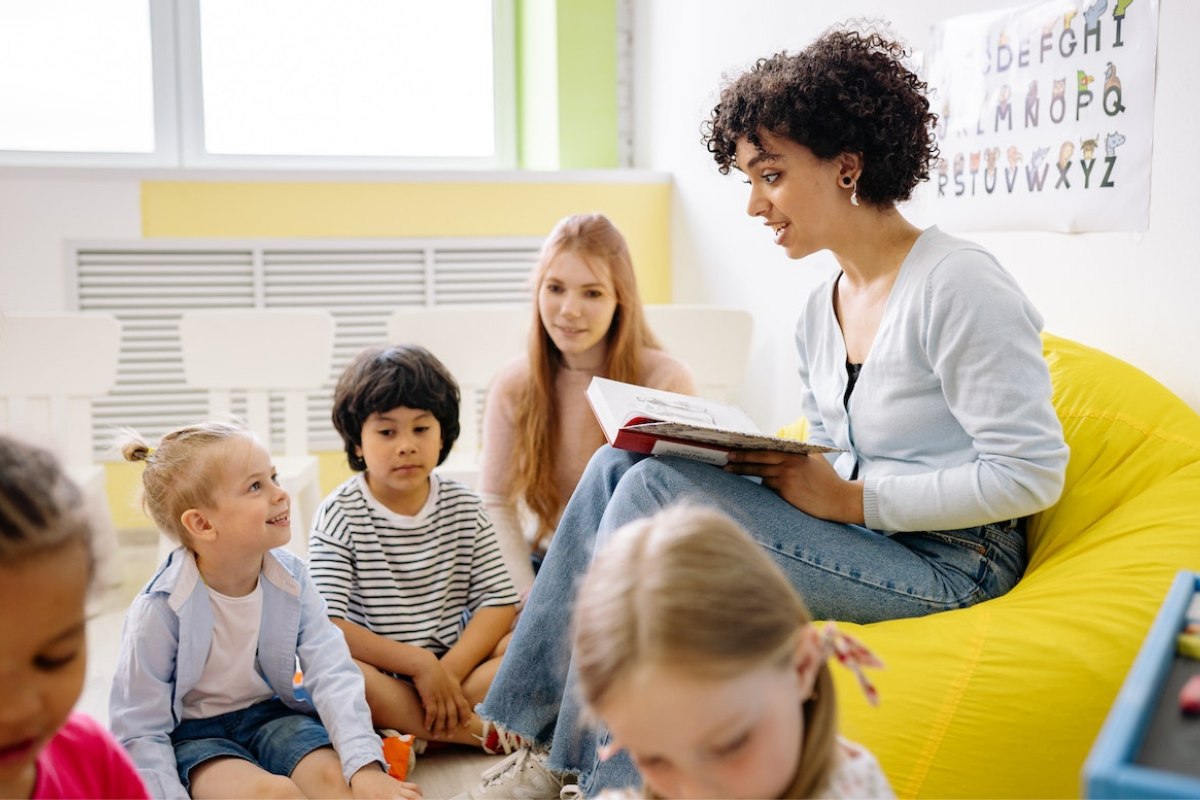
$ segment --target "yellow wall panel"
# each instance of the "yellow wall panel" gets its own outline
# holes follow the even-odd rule
[[[628,238],[644,302],[671,302],[669,215],[671,186],[668,182],[637,182],[573,183],[560,182],[410,183],[320,182],[148,182],[142,184],[143,236],[150,238],[346,237],[544,236],[560,218],[573,213],[600,211],[608,215]]]

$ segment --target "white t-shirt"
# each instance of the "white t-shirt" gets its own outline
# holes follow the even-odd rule
[[[206,586],[213,613],[213,627],[212,644],[202,673],[194,688],[183,698],[183,719],[205,719],[245,708],[273,697],[274,693],[257,669],[257,650],[262,619],[263,593],[260,581],[252,592],[242,597],[228,597]]]
[[[829,783],[818,797],[830,800],[845,800],[865,798],[894,798],[895,794],[887,778],[875,757],[864,747],[839,736],[838,740],[839,762],[830,776]]]

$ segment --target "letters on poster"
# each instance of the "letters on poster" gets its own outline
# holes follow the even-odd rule
[[[931,183],[938,216],[952,225],[970,229],[1145,230],[1148,224],[1158,10],[1157,0],[1057,0],[1000,12],[960,17],[935,25],[926,69],[933,109],[939,116],[936,134],[942,157]]]

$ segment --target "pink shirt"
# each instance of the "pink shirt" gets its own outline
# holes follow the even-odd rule
[[[145,799],[149,796],[130,757],[110,733],[97,722],[84,714],[73,712],[59,731],[38,756],[36,780],[32,796],[34,800],[56,798],[94,798],[108,800]]]
[[[518,518],[517,499],[514,495],[512,468],[517,439],[515,421],[517,402],[530,374],[527,357],[521,356],[500,371],[490,385],[485,406],[479,491],[504,547],[505,540],[528,538],[531,531],[525,531]],[[555,444],[553,462],[561,510],[568,500],[595,450],[605,443],[604,435],[586,399],[585,392],[596,371],[564,369],[558,371],[555,388],[561,434]],[[695,395],[696,386],[688,366],[662,350],[646,349],[642,351],[642,375],[638,383],[653,388]],[[513,574],[519,589],[525,588],[518,575]],[[542,550],[549,543],[548,539],[539,543]]]

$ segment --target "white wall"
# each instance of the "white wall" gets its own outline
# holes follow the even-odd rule
[[[110,239],[139,238],[141,234],[140,183],[132,178],[82,178],[46,177],[31,171],[28,177],[0,176],[0,315],[7,313],[61,312],[67,308],[63,243],[68,239],[91,238]]]
[[[673,172],[677,184],[673,214],[674,292],[676,302],[721,303],[752,309],[757,325],[751,372],[754,377],[741,402],[765,430],[791,420],[798,414],[791,332],[801,300],[837,266],[827,252],[792,263],[774,246],[769,231],[744,214],[747,189],[735,175],[721,176],[700,142],[700,126],[715,104],[723,74],[738,74],[755,60],[782,50],[800,50],[829,25],[851,16],[884,18],[918,51],[928,47],[930,25],[938,19],[1012,6],[996,0],[906,0],[902,3],[849,0],[826,4],[785,0],[656,0],[635,4],[635,167]],[[1200,171],[1195,142],[1200,126],[1194,83],[1197,62],[1195,32],[1200,29],[1200,4],[1190,0],[1161,0],[1160,11],[1150,227],[1146,234],[977,233],[954,230],[992,249],[1044,314],[1047,330],[1105,350],[1139,367],[1167,385],[1194,408],[1200,408],[1200,219],[1195,218]],[[916,205],[904,211],[917,225],[935,224]]]

